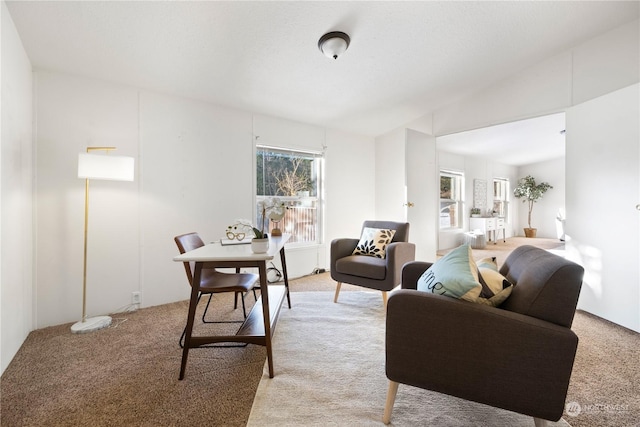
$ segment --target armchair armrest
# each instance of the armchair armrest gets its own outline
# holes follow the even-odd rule
[[[407,242],[393,242],[388,245],[386,250],[387,270],[387,274],[393,275],[393,282],[392,287],[394,287],[401,283],[401,278],[403,265],[415,259],[415,244]]]
[[[417,281],[426,270],[431,267],[433,263],[427,262],[417,261],[413,261],[407,263],[403,265],[401,283],[403,289],[417,289]]]
[[[415,244],[407,242],[393,242],[388,245],[386,250],[386,254],[387,264],[397,266],[398,269],[401,270],[403,265],[408,262],[415,260]]]
[[[420,291],[401,289],[391,295],[388,302],[386,325],[386,373],[389,380],[431,390],[549,420],[556,420],[561,417],[578,341],[577,336],[568,328],[517,313]]]
[[[338,259],[343,258],[352,254],[358,244],[359,240],[358,238],[338,238],[331,241],[330,258],[330,268],[333,272],[335,269],[335,264]]]

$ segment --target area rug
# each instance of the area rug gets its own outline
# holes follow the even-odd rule
[[[310,292],[292,293],[292,310],[282,310],[274,336],[273,353],[275,376],[269,379],[266,366],[258,387],[247,426],[381,426],[388,383],[385,373],[384,342],[385,316],[380,292],[353,291],[341,293],[338,304],[333,303],[333,292]],[[522,426],[532,427],[534,423],[531,417],[400,384],[391,421],[393,426]],[[568,426],[564,419],[550,426]]]

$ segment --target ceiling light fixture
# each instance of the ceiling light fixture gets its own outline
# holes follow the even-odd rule
[[[346,51],[350,43],[350,37],[346,33],[337,31],[333,32],[329,32],[321,37],[318,42],[318,47],[324,55],[330,58],[336,59]]]

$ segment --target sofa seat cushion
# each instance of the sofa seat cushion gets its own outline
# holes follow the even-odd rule
[[[336,269],[339,273],[367,278],[377,280],[384,280],[386,276],[386,263],[385,259],[363,255],[352,255],[337,260],[336,265]]]

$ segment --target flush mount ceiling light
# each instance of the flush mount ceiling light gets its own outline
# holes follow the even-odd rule
[[[318,42],[318,47],[324,55],[330,58],[336,59],[346,51],[350,43],[350,38],[345,32],[329,32],[321,37]]]

